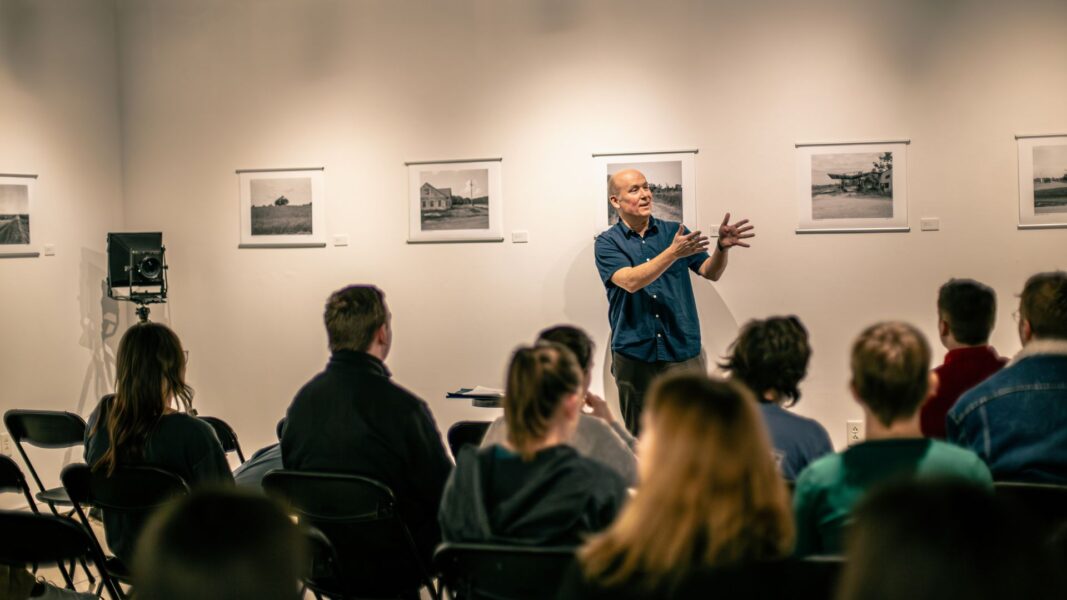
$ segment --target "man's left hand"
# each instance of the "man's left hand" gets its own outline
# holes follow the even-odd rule
[[[729,223],[730,217],[730,213],[726,213],[723,221],[719,228],[718,235],[718,246],[724,250],[734,246],[749,247],[751,246],[743,240],[756,236],[752,231],[755,227],[749,224],[749,219],[744,219],[733,224]]]

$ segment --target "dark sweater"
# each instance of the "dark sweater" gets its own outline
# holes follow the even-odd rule
[[[426,403],[391,381],[389,371],[381,361],[365,352],[340,351],[333,354],[324,371],[317,375],[298,392],[289,408],[281,438],[282,463],[286,469],[354,474],[373,478],[389,486],[396,496],[399,511],[427,561],[440,538],[436,516],[445,482],[452,468],[434,420]]]
[[[233,483],[233,477],[218,438],[211,426],[195,417],[182,413],[164,414],[148,437],[143,459],[135,463],[160,467],[181,476],[190,487],[208,483]],[[130,561],[139,534],[149,515],[122,514],[104,511],[103,518],[108,545],[113,553],[125,563]],[[88,419],[85,455],[86,464],[93,465],[105,454],[110,446],[107,418],[114,397],[110,395],[104,397]]]
[[[440,519],[444,540],[451,542],[474,542],[547,546],[579,545],[588,534],[602,530],[613,521],[627,497],[626,485],[621,476],[605,465],[581,456],[572,447],[560,445],[540,450],[529,463],[498,445],[478,450],[468,446],[460,451],[456,467],[441,504]]]

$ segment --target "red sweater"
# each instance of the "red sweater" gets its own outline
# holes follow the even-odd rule
[[[1007,358],[1000,357],[991,346],[968,347],[951,350],[946,356],[942,365],[934,369],[939,379],[938,392],[924,404],[921,410],[921,429],[924,436],[942,439],[946,437],[945,421],[947,413],[962,394],[998,371],[1008,362]]]

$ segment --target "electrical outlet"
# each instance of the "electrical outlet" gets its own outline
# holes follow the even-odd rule
[[[846,423],[846,442],[849,447],[862,442],[865,438],[864,420],[848,420]]]
[[[7,432],[2,432],[0,435],[0,454],[12,457],[14,452],[14,448],[12,440],[10,436]]]

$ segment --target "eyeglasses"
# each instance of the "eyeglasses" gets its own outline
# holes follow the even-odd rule
[[[1012,316],[1013,320],[1017,323],[1019,323],[1021,319],[1021,313],[1019,310],[1015,310],[1012,314]]]
[[[188,350],[184,350],[183,352],[184,356],[184,360],[186,364],[188,364],[190,356],[190,354]]]

